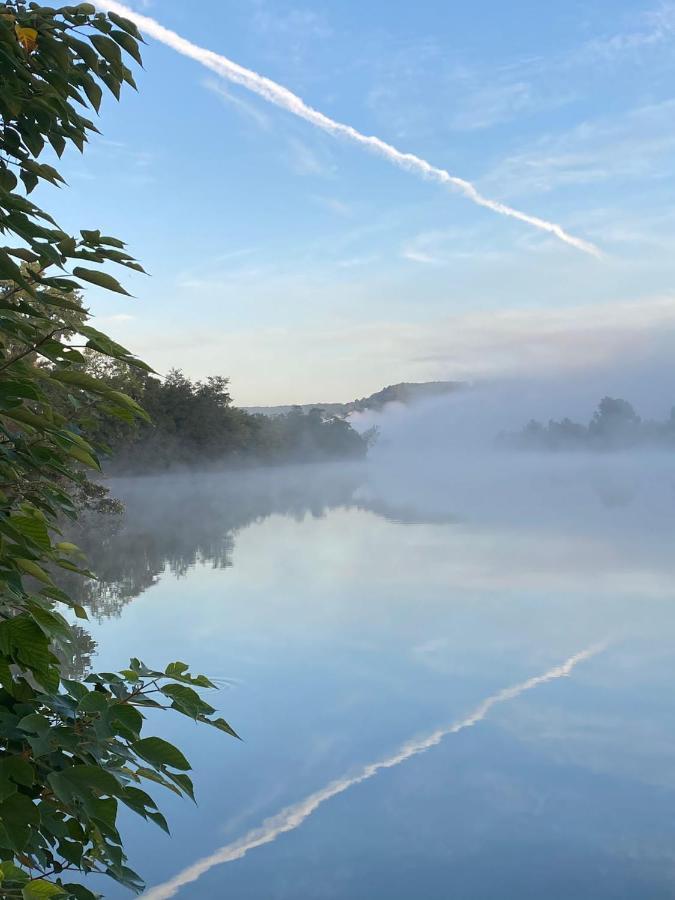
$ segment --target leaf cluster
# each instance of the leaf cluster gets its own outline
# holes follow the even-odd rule
[[[3,631],[0,642],[24,660],[29,659],[36,686],[15,684],[12,693],[0,689],[0,739],[5,749],[0,758],[0,859],[6,860],[0,867],[0,889],[7,898],[33,884],[28,873],[36,873],[41,881],[51,880],[58,891],[43,896],[94,897],[88,889],[67,882],[67,872],[103,873],[134,890],[142,890],[142,879],[127,866],[117,822],[120,804],[169,832],[167,822],[144,786],[155,783],[194,800],[194,788],[189,775],[190,765],[180,750],[160,737],[143,735],[146,709],[170,709],[236,737],[235,733],[196,690],[214,687],[206,677],[191,675],[185,663],[173,662],[163,671],[154,671],[135,658],[122,673],[91,674],[82,682],[62,678],[59,692],[42,689],[38,680],[49,681],[49,665],[39,636],[24,626]]]
[[[92,496],[86,472],[101,469],[97,451],[89,436],[96,421],[109,416],[129,425],[148,416],[134,399],[86,369],[85,362],[93,356],[147,372],[149,367],[90,323],[79,294],[84,283],[125,295],[125,289],[107,269],[112,264],[142,272],[122,241],[91,228],[71,236],[27,196],[41,183],[64,184],[58,170],[41,160],[43,151],[59,158],[70,143],[81,151],[96,127],[86,114],[98,111],[105,87],[117,98],[124,83],[135,86],[126,58],[140,62],[139,33],[133,24],[116,15],[99,13],[89,2],[56,8],[18,1],[0,3],[0,238],[6,243],[0,247],[0,898],[64,897],[83,900],[94,897],[89,888],[68,880],[67,872],[104,873],[135,890],[143,888],[139,876],[128,868],[116,821],[120,804],[166,829],[165,819],[141,785],[152,782],[193,797],[187,759],[163,739],[142,734],[146,708],[168,708],[232,734],[232,729],[198,693],[212,686],[205,677],[193,677],[182,662],[154,672],[135,659],[121,674],[89,675],[83,682],[67,678],[63,667],[79,637],[65,615],[86,618],[85,610],[58,586],[58,573],[92,578],[76,545],[62,538],[61,522],[78,516],[78,498]]]

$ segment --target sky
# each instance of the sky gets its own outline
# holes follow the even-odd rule
[[[124,238],[152,277],[122,274],[133,300],[89,291],[86,298],[100,326],[164,373],[176,366],[192,377],[230,376],[233,398],[241,405],[346,401],[400,381],[495,378],[582,371],[596,367],[652,369],[673,385],[675,333],[675,3],[632,0],[569,0],[564,5],[522,0],[384,2],[273,0],[132,0],[127,4],[189,40],[281,83],[322,113],[470,181],[492,199],[559,225],[602,251],[594,256],[537,229],[474,204],[461,193],[393,165],[368,149],[323,131],[149,38],[138,90],[103,103],[99,129],[83,156],[69,151],[60,164],[69,188],[43,188],[41,199],[67,229],[98,228]]]

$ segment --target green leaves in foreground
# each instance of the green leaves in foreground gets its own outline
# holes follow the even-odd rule
[[[1,691],[2,713],[0,720],[0,741],[6,749],[0,760],[0,858],[14,857],[21,865],[5,865],[1,870],[4,879],[27,891],[27,871],[47,872],[64,897],[95,896],[77,892],[63,881],[64,871],[103,872],[135,891],[143,887],[139,876],[127,867],[116,820],[121,805],[168,831],[167,822],[145,787],[152,782],[194,799],[189,763],[179,749],[158,736],[143,736],[147,709],[173,709],[222,730],[222,720],[212,719],[212,709],[186,681],[211,686],[207,678],[191,676],[182,664],[173,664],[164,672],[151,670],[135,659],[127,670],[119,674],[108,673],[91,675],[83,682],[64,680],[59,692],[15,691],[16,697]],[[20,633],[16,640],[17,649],[35,650],[35,635]],[[60,896],[33,880],[28,896]],[[3,880],[0,895],[7,888]]]
[[[65,184],[57,170],[39,159],[48,147],[59,157],[71,143],[81,151],[97,126],[82,113],[100,108],[104,87],[118,98],[123,84],[135,85],[125,60],[140,61],[138,29],[121,17],[98,12],[91,3],[54,7],[0,0],[0,405],[0,900],[36,900],[54,897],[90,900],[97,895],[68,876],[102,872],[138,892],[144,887],[139,876],[128,868],[116,821],[122,806],[167,830],[167,823],[146,788],[150,782],[194,798],[188,762],[179,750],[160,738],[143,733],[147,711],[169,709],[234,735],[198,692],[213,686],[202,676],[192,676],[181,662],[163,672],[151,670],[135,659],[123,673],[92,675],[80,682],[66,679],[60,660],[74,657],[78,638],[63,613],[86,619],[86,613],[60,588],[59,574],[91,577],[76,546],[59,538],[64,518],[77,518],[82,498],[92,486],[85,471],[100,469],[98,449],[88,437],[100,421],[115,418],[128,425],[148,417],[134,400],[89,373],[102,358],[147,371],[149,367],[104,333],[90,326],[80,293],[84,283],[118,294],[128,293],[107,269],[113,265],[142,273],[122,241],[91,228],[70,235],[28,197],[42,181],[57,186]]]

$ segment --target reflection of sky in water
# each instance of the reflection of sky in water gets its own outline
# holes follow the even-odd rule
[[[255,476],[236,488],[226,479],[138,482],[128,508],[138,523],[149,509],[165,529],[156,540],[176,552],[172,531],[198,532],[214,518],[213,533],[233,543],[229,568],[213,567],[213,547],[176,579],[167,571],[153,588],[93,629],[101,644],[97,668],[120,666],[132,651],[151,664],[184,658],[209,674],[234,681],[215,701],[246,740],[242,745],[175,717],[162,717],[156,731],[178,741],[193,763],[200,807],[162,796],[172,827],[172,840],[133,818],[124,821],[133,863],[156,886],[224,847],[231,846],[270,819],[341,780],[359,782],[327,799],[297,828],[180,888],[179,897],[295,898],[501,897],[658,898],[675,896],[675,758],[673,560],[668,463],[661,460],[648,480],[639,466],[625,462],[579,462],[524,477],[515,470],[492,471],[492,490],[472,504],[472,477],[445,471],[415,486],[416,473],[354,471],[326,493],[330,470],[288,474],[281,497],[278,474]],[[608,648],[577,665],[567,678],[553,678],[491,705],[482,721],[370,778],[358,780],[365,767],[470,717],[486,699],[538,676],[608,637]],[[592,488],[600,480],[603,490],[630,496],[617,505]],[[238,517],[239,491],[259,502]],[[196,509],[207,510],[200,525],[183,518]]]

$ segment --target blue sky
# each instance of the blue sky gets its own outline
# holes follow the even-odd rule
[[[509,375],[593,366],[668,364],[675,346],[675,4],[616,0],[544,4],[531,0],[455,2],[286,2],[282,0],[138,0],[130,5],[194,42],[276,80],[325,113],[467,179],[492,198],[552,221],[603,249],[599,260],[518,222],[477,207],[453,191],[403,171],[360,147],[332,137],[151,40],[145,49],[138,96],[128,92],[119,106],[111,97],[102,107],[101,131],[83,157],[68,154],[62,167],[70,188],[43,197],[67,228],[98,227],[123,237],[153,276],[125,278],[135,300],[89,294],[89,303],[104,327],[163,372],[176,365],[191,375],[228,374],[236,401],[245,404],[347,400],[396,381]]]

